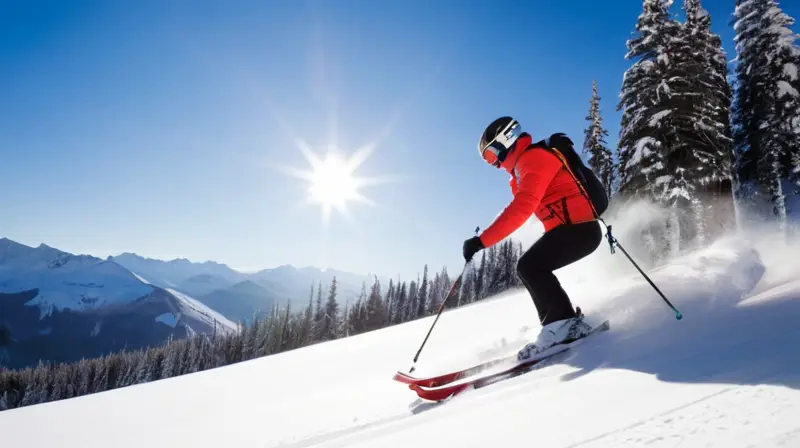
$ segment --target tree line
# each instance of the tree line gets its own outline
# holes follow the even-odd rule
[[[776,222],[789,234],[790,213],[800,214],[800,80],[800,49],[795,41],[799,37],[789,29],[795,20],[782,11],[775,0],[737,0],[731,24],[735,32],[735,67],[730,71],[720,35],[711,32],[711,16],[698,0],[683,0],[682,5],[685,21],[679,21],[672,12],[673,0],[644,0],[634,36],[628,40],[626,58],[633,62],[624,74],[616,111],[622,111],[618,145],[614,155],[605,142],[608,133],[603,127],[596,82],[593,87],[584,146],[590,165],[609,187],[609,194],[619,203],[643,199],[660,205],[669,212],[665,220],[646,230],[643,238],[654,256],[668,256],[703,245],[728,230],[741,225],[741,215],[748,214]]]

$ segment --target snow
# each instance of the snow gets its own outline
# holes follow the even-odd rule
[[[593,322],[611,318],[612,330],[586,342],[554,365],[468,393],[440,405],[417,403],[413,392],[390,379],[395,370],[406,370],[434,317],[221,368],[88,396],[0,412],[0,431],[7,446],[34,448],[58,446],[67,448],[254,447],[376,447],[443,446],[476,447],[499,446],[596,447],[682,446],[759,447],[800,446],[800,380],[798,344],[800,340],[800,269],[795,261],[798,250],[781,240],[731,237],[648,273],[685,316],[680,322],[621,254],[611,255],[604,244],[589,258],[558,272],[564,286]],[[514,292],[443,313],[417,363],[419,375],[470,364],[484,351],[505,341],[511,351],[537,332],[532,304],[524,292]],[[617,229],[617,237],[626,244],[624,229]],[[636,250],[632,237],[627,250]]]
[[[174,328],[177,326],[178,321],[178,317],[171,313],[164,313],[164,314],[157,316],[154,321],[158,322],[163,323],[168,326]]]
[[[796,64],[792,63],[785,63],[783,70],[783,74],[790,80],[795,82],[798,78],[798,68]]]
[[[661,120],[668,116],[672,113],[672,110],[666,110],[655,113],[651,118],[647,124],[651,127],[659,127],[661,124]]]
[[[791,97],[796,97],[800,96],[800,93],[792,86],[787,82],[783,80],[777,81],[778,88],[778,92],[777,94],[778,98],[788,95]]]
[[[628,163],[629,167],[640,163],[643,157],[648,156],[651,152],[649,146],[657,144],[657,140],[651,137],[643,137],[637,141],[635,147],[635,151],[633,155]]]
[[[4,238],[0,240],[0,293],[17,293],[38,288],[40,293],[26,305],[38,307],[42,318],[57,310],[71,309],[77,311],[92,309],[115,303],[125,303],[139,298],[151,293],[152,287],[143,283],[129,271],[116,263],[84,255],[78,256],[66,253],[42,244],[36,248],[23,245]]]
[[[212,326],[216,324],[221,324],[222,330],[235,331],[238,329],[238,325],[212,309],[190,296],[168,287],[166,290],[173,295],[180,301],[184,308],[182,311],[186,314],[205,322]]]
[[[152,283],[147,280],[134,272],[131,271],[132,274],[141,282],[145,284],[152,285]]]

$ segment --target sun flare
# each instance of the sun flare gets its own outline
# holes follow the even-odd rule
[[[353,175],[353,167],[349,166],[338,154],[329,152],[324,159],[312,162],[312,170],[310,174],[310,183],[308,190],[310,201],[318,203],[324,208],[330,209],[334,208],[340,211],[345,211],[347,202],[364,199],[358,191],[358,181]]]
[[[336,210],[348,218],[348,203],[355,202],[371,205],[375,205],[373,201],[364,196],[360,191],[363,187],[393,181],[387,176],[367,178],[355,176],[355,171],[372,153],[373,145],[362,147],[349,157],[345,158],[335,147],[330,146],[326,152],[321,156],[315,153],[303,142],[296,143],[311,168],[307,170],[293,168],[283,168],[287,173],[308,182],[307,193],[307,203],[320,205],[324,224],[329,222],[332,211]]]

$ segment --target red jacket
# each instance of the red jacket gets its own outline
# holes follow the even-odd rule
[[[525,149],[532,143],[531,135],[524,134],[515,142],[515,148],[510,152],[501,166],[512,176],[510,184],[514,198],[504,210],[480,236],[485,247],[489,247],[501,241],[519,228],[534,214],[544,224],[545,233],[568,221],[574,224],[591,221],[595,219],[591,205],[581,192],[573,177],[558,157],[547,150],[540,148]]]

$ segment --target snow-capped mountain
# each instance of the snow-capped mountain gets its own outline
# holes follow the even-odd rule
[[[73,255],[43,244],[34,249],[4,238],[0,240],[0,293],[13,294],[38,289],[38,294],[27,305],[39,307],[41,318],[63,310],[83,311],[117,303],[125,303],[149,294],[153,288],[140,280],[128,270],[113,262],[86,255]]]
[[[168,337],[179,338],[196,332],[235,331],[237,325],[186,294],[153,285],[115,262],[86,255],[74,255],[43,244],[34,248],[3,238],[0,242],[0,326],[10,331],[12,343],[5,350],[6,364],[18,367],[35,363],[39,360],[68,361],[84,357],[92,357],[108,352],[163,343]]]

